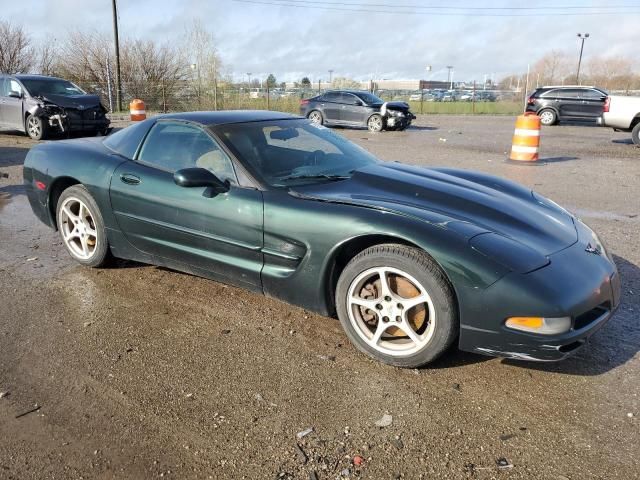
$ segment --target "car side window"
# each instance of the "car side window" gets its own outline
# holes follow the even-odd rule
[[[354,95],[349,93],[343,93],[342,97],[342,103],[344,103],[350,105],[355,105],[357,104],[359,99]]]
[[[138,161],[145,163],[166,171],[173,172],[185,168],[199,167],[209,170],[222,180],[228,180],[232,183],[237,184],[237,180],[231,159],[227,155],[210,136],[198,127],[179,122],[158,122],[150,131],[145,140],[138,156]]]
[[[325,101],[330,102],[340,103],[341,101],[341,94],[338,92],[327,92],[329,93],[325,93],[322,99]]]
[[[596,90],[590,89],[585,89],[583,92],[583,98],[590,100],[602,100],[606,95],[602,92]]]
[[[23,90],[21,86],[16,80],[12,79],[8,79],[9,88],[8,89],[7,95],[11,92],[17,92],[22,95]]]
[[[569,98],[571,99],[576,98],[580,98],[582,93],[583,92],[579,89],[563,89],[560,96],[564,98]]]

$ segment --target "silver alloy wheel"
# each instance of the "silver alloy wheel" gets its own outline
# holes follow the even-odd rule
[[[82,260],[88,260],[95,254],[99,240],[94,219],[89,209],[82,201],[75,197],[68,197],[60,207],[59,218],[59,227],[62,234],[63,240],[71,253],[76,257]]]
[[[37,118],[32,115],[28,117],[27,124],[27,128],[28,132],[31,137],[37,137],[40,135],[41,131],[41,127],[40,123]]]
[[[322,117],[320,113],[316,111],[314,111],[310,113],[309,118],[311,122],[318,125],[322,123]]]
[[[427,291],[414,277],[399,269],[388,267],[375,267],[362,272],[350,284],[346,301],[349,320],[359,337],[378,352],[397,357],[413,355],[423,349],[430,341],[434,333],[436,325],[435,309]]]
[[[378,115],[374,115],[368,119],[368,126],[371,131],[378,132],[382,130],[382,117]]]
[[[555,119],[555,115],[552,113],[554,112],[547,111],[545,111],[540,114],[541,123],[545,125],[552,125]]]

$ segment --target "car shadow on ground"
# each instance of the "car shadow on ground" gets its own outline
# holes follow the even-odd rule
[[[543,163],[558,163],[562,162],[575,160],[579,160],[579,157],[571,156],[558,156],[560,157],[555,157],[541,158],[539,161]]]
[[[638,322],[638,313],[640,309],[640,295],[636,292],[640,291],[640,267],[619,256],[613,255],[614,259],[618,268],[622,281],[622,297],[620,306],[616,312],[611,318],[590,340],[586,345],[573,356],[561,362],[547,363],[526,362],[504,359],[503,363],[530,369],[579,376],[595,376],[604,374],[625,364],[636,356],[640,349],[640,322]]]
[[[23,184],[11,184],[13,185],[0,186],[0,196],[6,199],[20,195],[25,195],[25,189]]]
[[[610,142],[617,144],[632,145],[632,146],[635,145],[630,137],[626,139],[614,139]],[[640,148],[640,144],[636,147]]]
[[[440,128],[433,126],[422,126],[412,125],[406,129],[409,131],[432,131],[437,130]]]

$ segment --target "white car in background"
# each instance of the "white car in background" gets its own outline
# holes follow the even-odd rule
[[[614,128],[614,130],[619,131],[631,132],[631,137],[634,144],[640,145],[640,97],[610,95],[605,102],[602,115],[597,119],[597,123],[602,126]]]

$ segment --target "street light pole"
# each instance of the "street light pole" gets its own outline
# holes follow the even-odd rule
[[[448,69],[448,83],[450,83],[450,90],[454,89],[453,88],[453,80],[452,73],[454,66],[449,66],[445,67]]]
[[[250,72],[246,73],[246,74],[248,78],[248,89],[250,89],[251,85],[251,74],[253,73]]]
[[[589,33],[578,33],[577,36],[581,41],[581,46],[580,50],[579,59],[576,76],[576,84],[579,84],[579,81],[580,71],[582,59],[584,47],[584,43],[587,37],[588,39],[590,35]]]
[[[113,27],[114,31],[115,54],[116,68],[116,107],[118,112],[122,111],[121,92],[121,73],[120,64],[119,41],[118,27],[117,10],[116,0],[112,0]]]
[[[332,75],[334,71],[335,70],[330,69],[329,71],[328,69],[329,77],[329,84],[331,87],[332,81]]]

